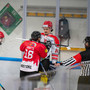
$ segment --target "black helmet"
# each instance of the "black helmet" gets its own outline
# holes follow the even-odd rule
[[[31,36],[31,40],[37,41],[39,37],[40,39],[41,37],[41,33],[39,31],[36,31],[32,32]]]
[[[86,44],[88,42],[89,46],[90,44],[90,36],[87,36],[84,41],[85,41]]]

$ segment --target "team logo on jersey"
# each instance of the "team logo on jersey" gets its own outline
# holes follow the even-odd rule
[[[33,47],[36,47],[36,43],[32,42],[29,44],[29,45]]]
[[[49,50],[45,49],[45,53],[49,52],[47,51]]]
[[[56,48],[55,53],[58,53],[60,51],[57,49]]]

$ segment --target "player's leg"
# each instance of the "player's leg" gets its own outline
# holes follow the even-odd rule
[[[50,63],[49,59],[45,59],[40,62],[41,64],[39,66],[39,71],[44,71],[43,69],[44,67],[45,71],[47,71],[48,71]],[[42,68],[42,67],[43,67],[43,68]]]

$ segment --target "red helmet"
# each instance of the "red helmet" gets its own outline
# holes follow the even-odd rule
[[[4,36],[3,32],[0,31],[0,38],[4,38]]]
[[[48,27],[52,28],[53,26],[52,22],[50,21],[46,21],[43,23],[43,27]]]

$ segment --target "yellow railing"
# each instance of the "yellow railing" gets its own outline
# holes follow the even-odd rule
[[[71,51],[85,51],[85,48],[79,48],[67,47],[61,47],[62,52],[63,51],[68,51],[66,50]]]
[[[41,17],[55,17],[55,13],[45,13],[33,12],[27,12],[27,16],[32,16],[36,17],[34,16]],[[87,15],[85,14],[59,14],[60,17],[65,16],[63,17],[70,18],[87,18]]]

